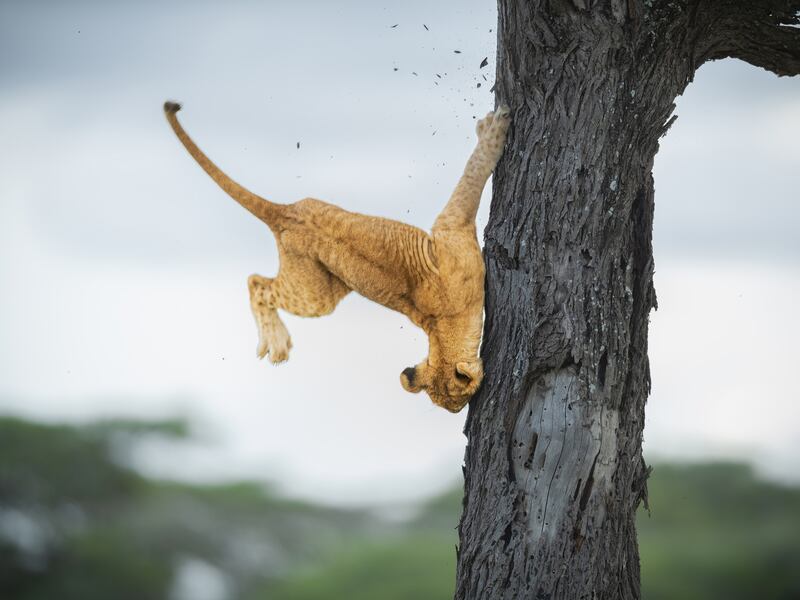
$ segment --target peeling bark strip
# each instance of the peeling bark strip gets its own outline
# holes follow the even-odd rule
[[[550,541],[560,534],[559,515],[571,511],[579,521],[596,487],[595,498],[607,491],[610,486],[616,448],[617,411],[607,408],[601,404],[571,404],[570,399],[574,392],[573,386],[579,386],[577,369],[572,366],[547,373],[532,386],[518,415],[512,438],[511,456],[514,478],[518,488],[519,501],[525,505],[518,530],[525,535],[528,546],[535,547],[544,539]],[[587,524],[578,521],[574,534],[583,533]],[[573,491],[571,486],[577,478],[578,484]]]
[[[657,302],[652,283],[653,160],[661,137],[673,122],[674,101],[706,60],[737,57],[784,76],[800,73],[800,29],[800,0],[499,0],[496,96],[513,109],[513,123],[506,151],[496,171],[490,219],[485,232],[486,317],[482,355],[486,368],[483,387],[471,402],[466,426],[465,489],[455,598],[460,599],[640,599],[638,551],[634,523],[635,509],[646,496],[647,469],[641,454],[644,407],[650,386],[647,346],[648,315]]]

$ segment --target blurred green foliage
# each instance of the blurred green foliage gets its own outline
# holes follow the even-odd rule
[[[302,566],[317,563],[347,543],[361,543],[369,530],[378,530],[374,518],[362,511],[339,510],[278,498],[262,485],[252,483],[197,485],[145,478],[124,462],[136,438],[154,436],[185,437],[186,426],[176,422],[142,423],[111,421],[82,427],[36,424],[13,418],[0,418],[0,599],[7,600],[124,600],[173,599],[176,577],[187,560],[209,565],[224,579],[231,598],[241,598]]]
[[[454,536],[417,534],[382,543],[370,543],[358,546],[337,556],[326,567],[296,574],[288,579],[284,584],[265,589],[259,597],[265,600],[302,600],[323,599],[374,600],[403,600],[436,598],[447,599],[453,596],[455,565]]]
[[[640,510],[638,524],[642,569],[643,594],[647,600],[764,599],[800,599],[800,490],[757,480],[747,465],[722,463],[687,466],[658,465],[648,483],[652,516]]]
[[[195,485],[147,478],[129,467],[125,459],[139,439],[161,436],[180,439],[189,434],[183,421],[146,423],[118,420],[83,426],[47,425],[0,417],[0,598],[5,600],[186,599],[276,600],[371,599],[385,600],[451,598],[454,583],[456,527],[461,505],[461,489],[455,489],[424,504],[413,518],[401,523],[388,522],[367,510],[340,510],[279,498],[266,487],[254,483]],[[736,464],[657,465],[649,484],[651,513],[639,512],[643,590],[645,600],[800,599],[800,489],[759,481],[747,466]],[[206,576],[198,575],[196,565],[204,565]],[[219,585],[210,587],[208,572]]]

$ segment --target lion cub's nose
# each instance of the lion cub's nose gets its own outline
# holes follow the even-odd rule
[[[414,367],[408,367],[401,372],[407,379],[410,386],[414,386],[415,380],[416,372]]]

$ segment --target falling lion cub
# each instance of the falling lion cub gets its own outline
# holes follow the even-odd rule
[[[477,123],[479,140],[454,191],[429,234],[416,227],[396,221],[349,212],[331,204],[309,198],[287,205],[273,203],[243,188],[220,170],[194,143],[177,120],[180,104],[166,101],[164,109],[170,125],[191,155],[221,188],[271,229],[276,239],[280,261],[279,273],[274,279],[251,274],[248,281],[251,307],[259,330],[258,357],[269,356],[272,363],[285,362],[292,344],[287,330],[277,313],[278,307],[298,316],[317,317],[331,313],[339,301],[352,290],[406,316],[429,335],[429,355],[422,363],[405,369],[400,376],[402,386],[411,393],[425,390],[435,404],[455,413],[462,409],[481,384],[484,369],[478,353],[482,330],[484,291],[484,266],[476,234],[475,219],[483,187],[500,157],[510,122],[509,109],[503,106]]]

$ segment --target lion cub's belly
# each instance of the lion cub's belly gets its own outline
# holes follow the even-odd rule
[[[318,229],[287,230],[280,235],[280,242],[285,252],[302,255],[316,260],[351,289],[371,300],[392,307],[398,299],[410,296],[411,288],[408,273],[404,265],[390,256],[382,257],[379,252],[367,253],[358,244],[333,237]]]

